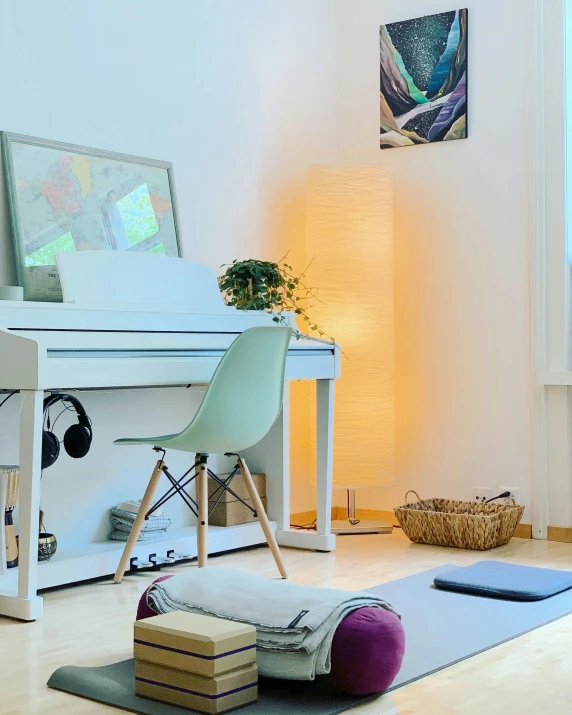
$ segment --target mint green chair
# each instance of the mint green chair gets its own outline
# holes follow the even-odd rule
[[[115,582],[121,582],[150,507],[162,473],[166,474],[173,485],[171,491],[181,493],[181,487],[168,472],[164,459],[167,448],[196,454],[190,481],[196,478],[197,536],[198,567],[206,566],[208,554],[208,458],[210,454],[236,454],[237,466],[241,473],[268,543],[282,577],[288,578],[275,537],[249,470],[240,452],[259,442],[268,432],[280,414],[283,398],[286,356],[293,329],[285,327],[269,326],[248,329],[236,338],[224,355],[214,373],[204,398],[195,416],[189,425],[179,433],[155,437],[118,439],[114,445],[147,445],[163,453],[153,471],[114,578]]]

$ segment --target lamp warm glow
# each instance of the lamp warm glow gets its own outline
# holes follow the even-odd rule
[[[342,347],[341,378],[336,382],[334,445],[334,482],[337,487],[386,486],[393,484],[395,471],[394,362],[393,241],[393,209],[392,170],[386,167],[360,166],[317,166],[310,167],[308,174],[307,220],[307,250],[309,259],[314,259],[309,271],[308,283],[318,288],[320,301],[311,310],[312,319],[328,334],[333,336]]]

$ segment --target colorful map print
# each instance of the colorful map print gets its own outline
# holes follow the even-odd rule
[[[168,169],[130,161],[68,151],[20,141],[11,141],[10,146],[13,167],[19,235],[18,253],[24,272],[27,299],[54,300],[61,291],[54,267],[56,254],[62,251],[85,250],[132,250],[178,256],[179,252]]]

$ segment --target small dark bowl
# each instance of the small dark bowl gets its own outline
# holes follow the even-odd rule
[[[48,561],[56,553],[57,547],[57,541],[55,535],[48,533],[42,533],[39,534],[38,547],[38,561]]]

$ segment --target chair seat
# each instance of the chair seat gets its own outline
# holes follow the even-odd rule
[[[133,445],[150,444],[154,446],[161,447],[165,446],[174,438],[178,436],[178,434],[170,434],[172,435],[167,435],[155,437],[127,438],[116,439],[112,444],[122,446]]]
[[[180,433],[153,437],[129,438],[123,438],[115,440],[113,444],[119,446],[127,446],[148,445],[164,449],[173,449],[177,451],[182,451],[200,455],[221,454],[225,452],[229,452],[236,453],[243,449],[245,445],[239,443],[238,445],[226,442],[222,442],[218,439],[218,435],[209,436],[205,436],[201,430],[196,430],[197,435],[189,434],[190,430],[187,427],[186,434]]]
[[[126,446],[149,445],[163,449],[173,449],[181,451],[185,451],[203,456],[209,456],[210,453],[202,450],[197,446],[186,441],[181,445],[175,441],[180,437],[180,433],[153,437],[129,438],[123,438],[115,440],[113,444],[119,446]]]
[[[252,445],[252,440],[239,434],[241,430],[237,430],[238,434],[229,434],[223,430],[219,431],[212,429],[210,425],[204,425],[196,416],[192,423],[181,432],[173,434],[150,437],[140,437],[122,438],[114,441],[114,445],[123,446],[150,445],[154,447],[204,455],[229,453],[238,453]]]

